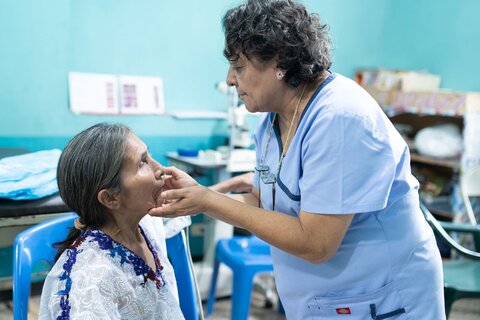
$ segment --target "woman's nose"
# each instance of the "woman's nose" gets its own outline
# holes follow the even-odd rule
[[[235,74],[233,70],[232,66],[230,66],[227,73],[226,81],[229,86],[236,86],[236,79]]]

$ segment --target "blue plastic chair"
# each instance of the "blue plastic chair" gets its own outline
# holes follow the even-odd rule
[[[233,270],[233,292],[231,301],[232,305],[231,312],[231,319],[240,320],[246,320],[248,317],[254,278],[256,274],[262,273],[273,272],[273,266],[269,245],[254,235],[248,236],[235,237],[228,239],[222,239],[217,242],[213,271],[210,290],[207,307],[207,315],[212,314],[216,296],[216,286],[220,263],[223,263]]]
[[[166,240],[168,256],[174,268],[175,279],[176,278],[181,310],[186,320],[199,320],[199,311],[196,307],[201,307],[198,302],[195,287],[196,289],[191,261],[188,253],[186,249],[186,238],[183,230],[175,236]]]
[[[65,239],[71,226],[73,226],[74,221],[77,217],[76,213],[71,213],[64,216],[57,217],[34,226],[19,233],[15,239],[14,244],[13,279],[13,290],[14,320],[27,319],[28,307],[28,301],[30,293],[31,276],[32,268],[36,263],[43,260],[52,265],[56,250],[52,245]],[[194,280],[190,266],[185,244],[185,236],[183,231],[175,236],[167,240],[167,251],[172,264],[177,282],[181,310],[187,320],[198,320],[197,303],[195,291]]]
[[[74,212],[66,215],[54,218],[29,228],[18,234],[15,239],[14,244],[13,271],[13,289],[14,319],[26,320],[28,311],[28,302],[30,294],[31,276],[33,266],[38,262],[43,260],[52,265],[57,250],[52,245],[57,242],[63,241],[66,237],[77,216]]]

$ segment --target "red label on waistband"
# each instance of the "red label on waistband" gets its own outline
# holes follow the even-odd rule
[[[342,314],[346,315],[347,314],[351,314],[350,308],[336,308],[336,313],[338,314]]]

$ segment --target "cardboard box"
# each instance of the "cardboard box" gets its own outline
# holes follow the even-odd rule
[[[399,90],[406,92],[428,92],[437,91],[439,88],[441,80],[440,76],[427,73],[411,71],[402,71],[397,73],[397,77],[399,78]]]
[[[426,72],[403,70],[377,69],[361,69],[356,72],[355,77],[356,82],[362,86],[375,88],[383,91],[388,90],[397,90],[407,92],[428,92],[437,91],[439,88],[441,80],[440,76]]]
[[[372,96],[384,109],[393,109],[393,113],[400,113],[405,112],[423,114],[432,114],[451,116],[461,116],[468,112],[480,112],[480,92],[459,92],[445,91],[423,92],[408,92],[397,90],[383,90],[373,87],[364,87]]]

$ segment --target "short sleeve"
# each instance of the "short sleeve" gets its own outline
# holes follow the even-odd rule
[[[331,111],[316,118],[313,122],[303,142],[302,151],[302,167],[303,173],[300,179],[301,204],[302,210],[313,213],[334,214],[350,214],[374,211],[383,209],[386,205],[395,175],[395,161],[387,134],[376,130],[374,123],[364,116]]]

